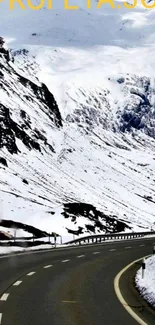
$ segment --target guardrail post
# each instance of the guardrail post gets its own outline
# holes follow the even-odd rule
[[[146,268],[145,259],[143,259],[142,262],[142,278],[144,278],[145,268]]]
[[[16,240],[16,228],[14,231],[14,243]]]
[[[56,249],[56,243],[57,245],[56,241],[57,243],[57,237],[55,233],[54,236],[54,244]]]

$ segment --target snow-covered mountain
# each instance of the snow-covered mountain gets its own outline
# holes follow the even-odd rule
[[[153,10],[147,10],[139,4],[135,9],[130,10],[124,7],[121,1],[115,5],[122,5],[121,9],[111,9],[109,3],[96,10],[97,1],[92,1],[92,8],[88,10],[83,0],[78,0],[79,10],[75,11],[64,10],[63,1],[53,2],[53,10],[48,10],[46,6],[37,12],[27,8],[23,12],[16,3],[16,9],[9,11],[7,2],[1,3],[2,18],[0,22],[0,34],[6,39],[9,50],[1,45],[0,52],[0,180],[1,204],[1,214],[3,218],[23,221],[48,231],[56,231],[65,236],[69,233],[79,234],[105,231],[119,231],[133,229],[150,229],[155,221],[154,205],[155,201],[154,189],[155,151],[155,100],[154,57],[155,51],[154,14]]]

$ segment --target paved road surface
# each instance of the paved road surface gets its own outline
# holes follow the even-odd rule
[[[0,258],[0,324],[5,325],[107,325],[136,325],[137,323],[126,311],[117,299],[114,290],[114,278],[121,269],[132,261],[141,257],[152,253],[155,238],[138,240],[108,243],[96,245],[54,250],[27,254],[22,254],[10,257]]]

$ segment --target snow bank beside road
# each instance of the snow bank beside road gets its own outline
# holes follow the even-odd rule
[[[142,277],[142,268],[139,269],[136,275],[136,280],[135,278],[136,285],[140,293],[147,302],[154,308],[155,308],[155,257],[154,255],[146,259],[146,266],[143,280]]]
[[[35,250],[39,250],[50,249],[54,247],[51,243],[51,245],[49,244],[47,244],[43,245],[42,243],[42,245],[30,247],[29,248],[25,248],[17,246],[11,247],[0,247],[0,255],[10,254],[16,252],[25,252]]]

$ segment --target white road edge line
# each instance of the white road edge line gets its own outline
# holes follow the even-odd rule
[[[101,253],[99,252],[93,252],[94,255],[99,254]]]
[[[85,256],[86,255],[81,255],[77,256],[77,258],[81,258]]]
[[[148,255],[144,257],[136,260],[131,263],[121,270],[117,275],[114,280],[114,287],[116,295],[120,302],[131,316],[141,325],[149,325],[141,319],[132,309],[125,300],[122,295],[120,290],[119,285],[120,279],[124,272],[125,272],[134,264],[140,261],[145,258],[149,257],[151,255]]]
[[[14,286],[18,286],[23,282],[21,281],[17,281],[12,285]]]
[[[27,276],[31,276],[35,274],[36,272],[33,271],[33,272],[28,273]]]
[[[0,300],[2,301],[6,301],[8,299],[9,295],[9,293],[5,293],[1,296]]]
[[[2,322],[2,313],[0,313],[0,325]]]
[[[60,262],[65,263],[71,260],[68,259],[67,260],[63,260]]]
[[[46,269],[52,267],[54,265],[47,265],[42,268]]]

